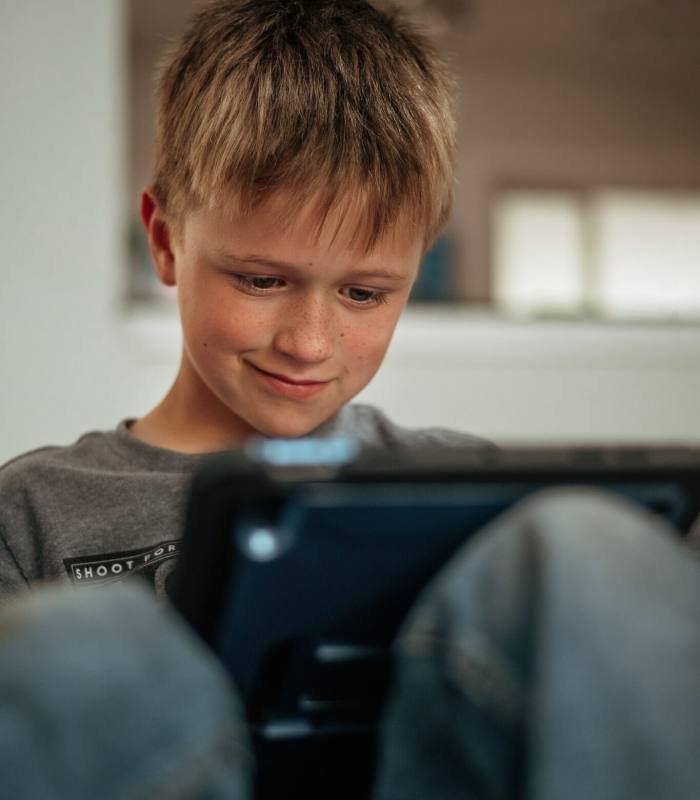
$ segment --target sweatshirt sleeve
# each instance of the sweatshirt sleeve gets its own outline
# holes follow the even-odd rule
[[[17,544],[30,542],[31,514],[26,502],[25,482],[19,459],[2,466],[0,470],[0,604],[4,604],[9,597],[22,590],[26,591],[31,584],[23,560],[26,566],[26,553],[18,552]]]
[[[6,533],[0,522],[0,605],[4,604],[9,597],[28,589],[29,584],[18,562],[10,548],[7,542]]]

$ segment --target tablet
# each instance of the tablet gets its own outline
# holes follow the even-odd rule
[[[368,798],[374,769],[376,732],[391,674],[391,642],[420,592],[446,561],[478,531],[528,494],[550,487],[592,485],[615,492],[665,517],[682,535],[700,513],[700,451],[688,449],[604,448],[570,449],[362,451],[348,439],[312,440],[254,442],[246,451],[218,456],[196,476],[191,489],[182,552],[175,583],[175,604],[224,663],[243,698],[256,750],[256,798]]]

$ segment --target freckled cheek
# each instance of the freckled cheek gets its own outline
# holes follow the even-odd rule
[[[261,316],[242,313],[234,309],[229,312],[217,309],[205,314],[197,315],[197,319],[190,329],[190,340],[193,336],[197,343],[210,354],[217,352],[231,353],[254,350],[267,347],[272,337],[269,324]]]
[[[376,330],[372,326],[368,326],[363,329],[355,330],[346,330],[341,333],[341,346],[345,363],[359,370],[370,371],[377,368],[386,351],[390,337],[381,330]]]

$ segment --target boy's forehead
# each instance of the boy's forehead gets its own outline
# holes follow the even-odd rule
[[[210,207],[202,207],[186,216],[186,225],[196,238],[205,240],[208,248],[216,254],[227,254],[253,257],[282,252],[286,250],[332,256],[349,256],[355,261],[366,263],[391,260],[405,262],[409,253],[411,262],[422,255],[424,233],[411,225],[407,214],[400,214],[394,224],[388,226],[379,238],[368,247],[369,228],[365,213],[360,204],[350,199],[342,200],[326,211],[317,198],[306,198],[280,193],[251,209],[242,209],[238,198],[228,198]]]

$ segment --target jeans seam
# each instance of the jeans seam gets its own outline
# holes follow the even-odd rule
[[[524,716],[526,701],[526,694],[520,680],[507,663],[483,637],[476,635],[468,639],[447,639],[424,631],[405,634],[399,642],[400,655],[416,658],[432,658],[436,660],[446,680],[473,704],[494,714],[502,724],[512,727],[517,726]]]

